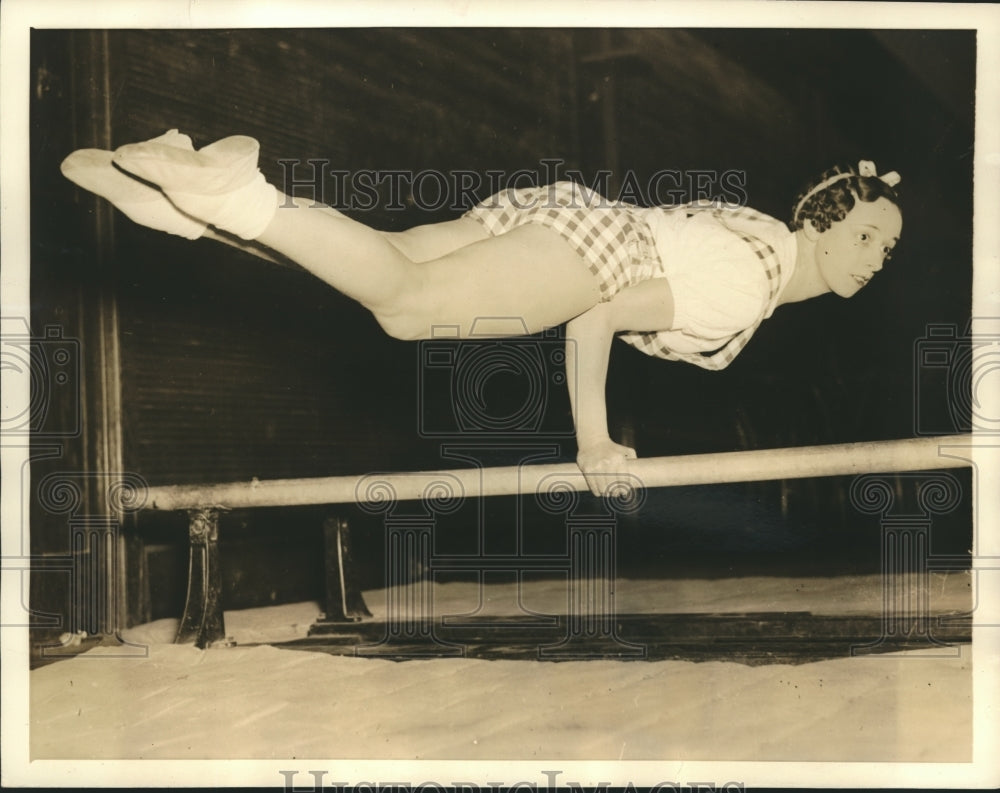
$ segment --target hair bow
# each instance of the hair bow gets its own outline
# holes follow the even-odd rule
[[[899,173],[895,171],[891,171],[880,176],[877,173],[876,167],[873,161],[865,160],[861,160],[858,165],[858,172],[860,176],[871,177],[876,177],[880,179],[890,187],[896,186],[901,180]]]

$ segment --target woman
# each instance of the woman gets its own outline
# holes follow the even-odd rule
[[[313,208],[312,202],[282,195],[258,172],[258,142],[246,136],[228,137],[196,151],[190,138],[173,130],[149,141],[124,146],[113,152],[81,149],[62,163],[63,173],[77,184],[106,198],[137,223],[193,239],[205,236],[233,243],[222,231],[279,252],[370,310],[387,333],[399,339],[429,339],[435,326],[449,325],[458,337],[511,334],[509,318],[518,318],[520,332],[532,333],[566,322],[567,372],[578,445],[577,461],[594,494],[603,494],[636,453],[609,438],[604,394],[610,344],[616,334],[649,354],[717,370],[729,364],[758,326],[777,306],[832,292],[847,298],[858,292],[882,267],[900,237],[902,222],[894,173],[878,176],[872,163],[863,160],[857,169],[836,169],[821,176],[796,201],[790,226],[750,209],[691,205],[645,209],[609,200],[569,182],[499,193],[455,220],[390,233],[375,230],[329,207]]]

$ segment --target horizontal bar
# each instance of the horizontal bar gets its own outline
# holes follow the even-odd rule
[[[377,504],[381,502],[428,499],[446,502],[453,499],[520,494],[589,490],[583,476],[574,463],[459,469],[412,473],[398,472],[300,479],[257,480],[222,484],[161,486],[147,489],[146,508],[160,510],[179,510],[210,506],[233,509],[238,508],[346,503]],[[623,479],[634,487],[645,488],[943,469],[970,466],[971,435],[951,435],[898,440],[648,458],[629,461]],[[965,450],[965,454],[947,454],[948,448]]]

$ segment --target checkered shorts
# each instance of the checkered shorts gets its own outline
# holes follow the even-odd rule
[[[535,223],[552,228],[570,243],[601,281],[601,302],[606,302],[625,287],[651,277],[658,265],[655,243],[648,225],[636,214],[634,205],[613,202],[578,184],[564,181],[545,186],[503,190],[475,206],[464,215],[481,222],[491,235],[500,235],[526,223]]]

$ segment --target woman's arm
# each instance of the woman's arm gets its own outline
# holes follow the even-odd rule
[[[668,282],[661,278],[640,283],[618,293],[611,302],[599,304],[567,323],[567,379],[578,444],[577,461],[595,495],[602,495],[626,468],[626,460],[635,458],[635,450],[612,441],[607,428],[606,383],[610,347],[615,333],[627,330],[651,331],[669,329],[673,318],[673,301]]]

